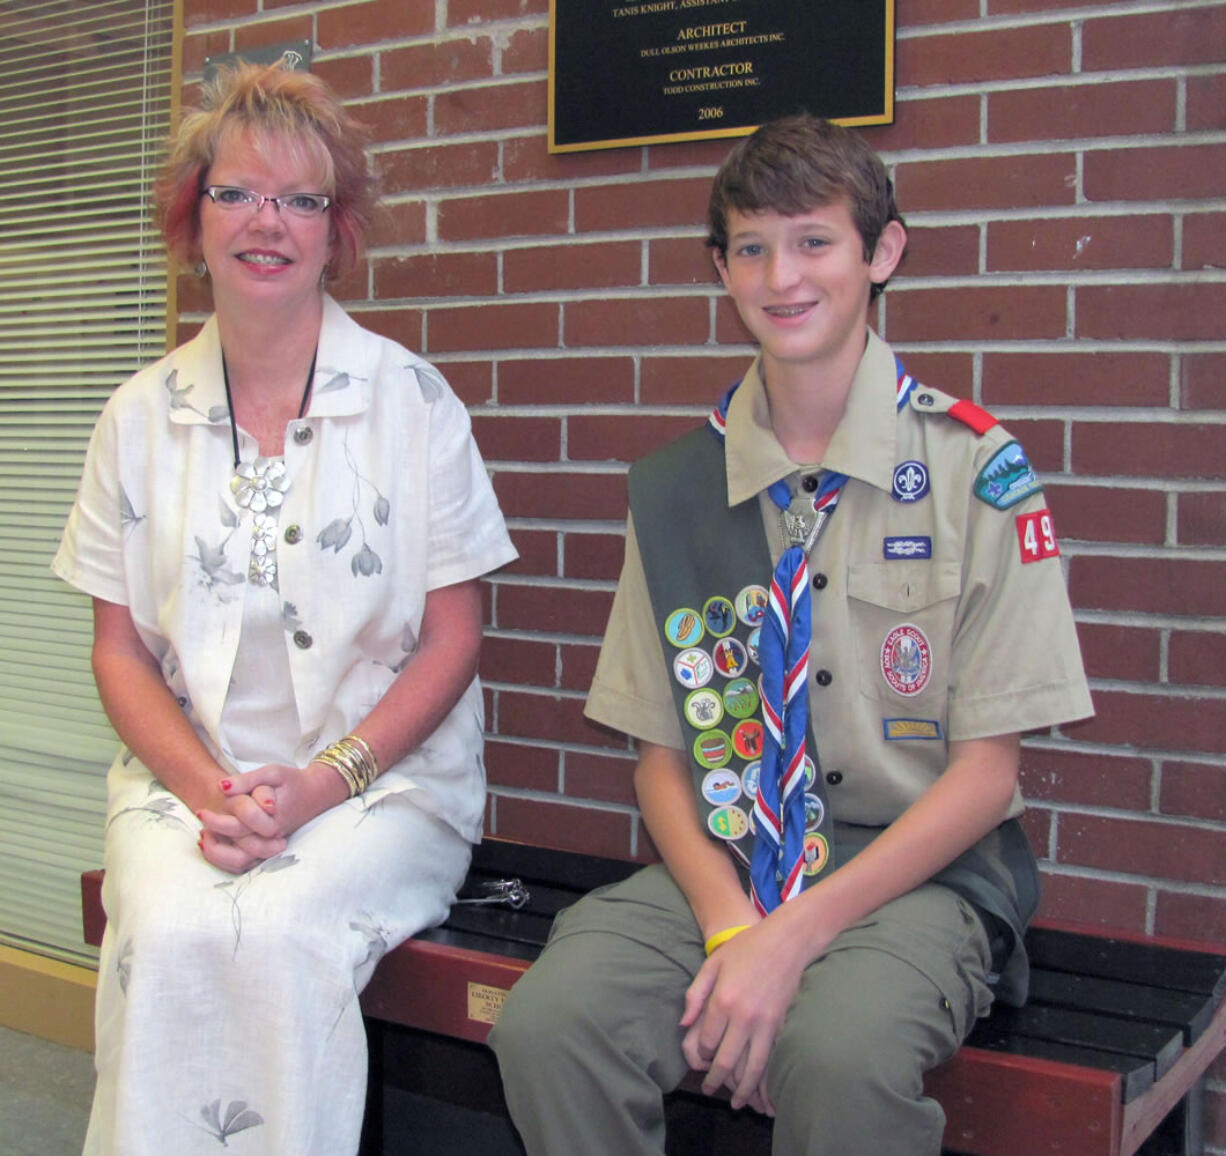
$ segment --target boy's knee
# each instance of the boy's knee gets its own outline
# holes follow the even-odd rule
[[[498,1059],[504,1074],[521,1070],[526,1066],[537,1069],[556,1053],[558,1042],[571,1036],[575,1032],[577,1013],[582,1012],[568,996],[569,987],[564,981],[555,985],[545,981],[540,973],[533,969],[526,973],[510,991],[487,1040]]]

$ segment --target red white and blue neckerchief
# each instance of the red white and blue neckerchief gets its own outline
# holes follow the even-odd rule
[[[761,916],[802,892],[804,883],[805,793],[805,744],[808,727],[808,664],[811,635],[811,597],[807,553],[837,506],[848,475],[826,471],[812,499],[816,520],[805,544],[787,545],[776,565],[759,643],[764,730],[764,743],[758,789],[753,810],[756,835],[750,866],[751,899]],[[709,429],[721,442],[725,441],[727,412],[739,382],[723,396],[708,420]],[[898,412],[903,408],[916,385],[896,357]],[[768,487],[769,495],[782,512],[789,510],[793,495],[782,479]]]

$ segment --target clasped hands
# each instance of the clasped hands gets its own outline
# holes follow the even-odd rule
[[[771,1117],[776,1113],[766,1086],[766,1070],[773,1046],[798,987],[806,962],[781,934],[778,922],[767,919],[754,924],[714,950],[687,989],[680,1026],[687,1029],[681,1048],[691,1068],[706,1073],[701,1088],[708,1096],[724,1086],[730,1090],[732,1108],[747,1106]]]
[[[215,807],[205,807],[195,812],[202,825],[199,847],[204,858],[216,867],[237,875],[283,852],[292,833],[319,814],[348,797],[348,790],[338,773],[323,764],[313,763],[302,769],[271,763],[251,771],[223,777],[218,783],[219,801]]]

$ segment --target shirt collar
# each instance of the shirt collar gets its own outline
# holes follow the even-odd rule
[[[352,415],[363,411],[370,405],[371,387],[368,364],[364,354],[364,330],[329,296],[325,295],[313,387],[307,414],[308,418]],[[199,333],[173,354],[167,363],[167,374],[163,382],[169,396],[169,418],[175,424],[229,426],[229,413],[226,398],[217,321],[215,314],[209,318]]]
[[[869,328],[865,351],[857,368],[844,413],[830,441],[820,468],[846,474],[886,491],[891,490],[896,452],[897,386],[895,358],[887,345]],[[728,407],[726,437],[726,470],[730,507],[746,500],[810,463],[793,463],[771,429],[769,404],[760,372],[760,357],[750,366]]]

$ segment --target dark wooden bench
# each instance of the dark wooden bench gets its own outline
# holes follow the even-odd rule
[[[993,1156],[1120,1156],[1203,1153],[1204,1073],[1226,1044],[1226,954],[1178,941],[1105,936],[1088,928],[1042,923],[1026,939],[1033,966],[1030,1003],[1022,1010],[998,1006],[951,1061],[928,1075],[927,1089],[947,1111],[946,1148],[951,1152]],[[554,915],[593,887],[626,877],[637,865],[489,839],[478,848],[461,899],[484,900],[505,880],[520,880],[531,898],[518,911],[499,903],[457,903],[444,926],[424,932],[386,955],[362,997],[372,1047],[372,1111],[364,1151],[378,1152],[378,1106],[384,1080],[467,1107],[500,1108],[496,1067],[484,1041],[507,992],[540,951]],[[741,1156],[768,1151],[769,1123],[749,1112],[737,1113],[696,1093],[696,1080],[673,1109],[695,1135],[732,1130]],[[104,923],[100,900],[101,871],[82,876],[84,939],[99,945]],[[430,1062],[408,1080],[396,1071],[397,1032],[413,1035],[409,1051],[428,1050]],[[693,1149],[715,1153],[718,1144]]]

